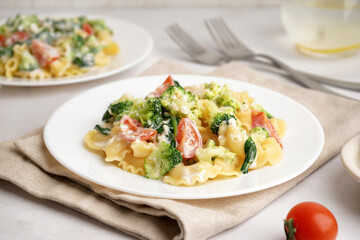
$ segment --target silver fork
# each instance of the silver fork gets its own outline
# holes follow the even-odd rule
[[[307,75],[298,72],[280,60],[272,56],[266,54],[256,53],[251,50],[235,36],[232,32],[228,27],[222,18],[216,18],[214,19],[206,20],[205,24],[211,35],[222,52],[227,56],[232,59],[243,60],[255,60],[256,58],[260,58],[268,60],[276,67],[288,73],[291,78],[297,82],[309,88],[324,92],[341,96],[343,96],[331,90],[326,88],[314,80],[309,78]]]
[[[211,65],[216,65],[225,62],[229,60],[229,58],[219,53],[203,47],[198,43],[189,35],[176,23],[175,23],[165,28],[165,30],[175,43],[185,52],[198,62]]]

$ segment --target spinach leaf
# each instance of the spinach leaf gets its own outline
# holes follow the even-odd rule
[[[244,144],[245,158],[244,162],[241,168],[242,173],[247,174],[250,166],[254,161],[256,157],[257,151],[256,145],[254,141],[253,141],[251,137],[248,137]]]
[[[108,128],[104,128],[97,124],[97,125],[93,128],[97,130],[104,135],[110,135],[110,129]]]

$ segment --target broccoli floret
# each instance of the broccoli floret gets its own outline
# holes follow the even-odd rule
[[[220,95],[216,98],[216,102],[220,107],[224,107],[226,106],[231,107],[236,110],[240,110],[243,108],[243,104],[234,98],[236,97],[233,96],[233,92],[229,90],[226,90]]]
[[[162,142],[163,141],[169,143],[171,146],[176,147],[175,137],[177,133],[177,127],[180,120],[180,119],[173,117],[172,117],[162,122],[164,123],[162,125],[162,126],[157,129],[157,134],[158,132],[157,138],[158,142]]]
[[[94,66],[95,63],[94,54],[87,52],[88,53],[81,54],[77,54],[73,60],[73,63],[78,66],[81,67],[89,67]]]
[[[2,62],[6,62],[7,61],[11,58],[13,54],[13,50],[12,47],[0,47],[0,58]]]
[[[159,99],[155,97],[150,97],[145,100],[141,99],[136,99],[133,103],[131,107],[126,109],[119,114],[115,117],[115,121],[116,121],[120,120],[123,115],[125,114],[129,116],[129,117],[137,120],[140,121],[143,127],[157,129],[160,127],[163,120],[162,115],[162,109],[161,104]]]
[[[91,26],[95,32],[98,32],[102,30],[106,30],[110,32],[111,35],[114,32],[104,23],[106,22],[102,19],[97,19],[95,20],[89,20],[87,21]]]
[[[94,54],[98,52],[101,48],[100,47],[96,47],[97,43],[96,44],[95,40],[90,40],[95,38],[94,36],[90,37],[86,40],[82,37],[80,35],[76,35],[71,38],[71,44],[75,56],[72,62],[80,67],[90,67],[95,65],[95,61]]]
[[[213,100],[220,95],[220,94],[222,90],[221,86],[219,85],[215,82],[211,82],[209,85],[209,83],[205,83],[205,86],[206,92],[204,96],[204,98],[211,100]]]
[[[252,104],[251,107],[251,109],[262,112],[264,112],[269,119],[273,118],[274,116],[264,109],[261,105],[257,104]]]
[[[39,39],[40,41],[45,42],[51,45],[53,42],[55,37],[53,32],[46,28],[39,32],[35,34],[30,38],[28,39],[29,43],[32,39]]]
[[[59,19],[57,20],[53,20],[52,22],[55,32],[59,32],[64,33],[73,32],[76,26],[79,27],[74,20],[75,19]]]
[[[5,35],[7,31],[6,30],[6,25],[4,24],[2,25],[0,25],[0,34]]]
[[[85,16],[80,16],[76,19],[80,24],[81,26],[83,23],[88,21],[88,18]]]
[[[253,140],[258,142],[262,142],[263,141],[270,136],[268,130],[262,127],[256,127],[251,130],[250,131],[250,135]]]
[[[182,157],[180,152],[175,148],[169,144],[165,142],[161,142],[156,149],[154,149],[150,155],[144,161],[144,166],[146,174],[144,177],[152,179],[159,179],[177,165],[183,161]]]
[[[9,18],[6,23],[7,27],[11,27],[11,32],[24,31],[28,32],[31,28],[30,26],[33,24],[38,24],[38,20],[37,15],[33,15],[27,16],[18,14],[13,18]]]
[[[236,158],[236,153],[231,152],[225,148],[221,146],[216,146],[214,141],[213,140],[209,140],[206,146],[206,148],[198,148],[196,151],[196,156],[200,162],[201,161],[213,162],[217,159],[221,159],[230,163],[234,161]]]
[[[31,71],[38,68],[39,66],[37,59],[32,55],[30,53],[28,50],[24,50],[21,55],[21,59],[19,67],[20,72],[21,71]]]
[[[74,35],[72,38],[72,40],[74,48],[80,48],[84,46],[85,44],[85,39],[83,38],[79,35]]]
[[[94,35],[90,35],[86,40],[85,46],[86,45],[88,47],[90,52],[95,53],[99,52],[103,47],[99,41]]]
[[[239,102],[234,96],[233,92],[231,91],[227,85],[225,85],[222,87],[215,82],[211,82],[210,84],[205,84],[205,89],[206,91],[203,98],[208,99],[213,101],[220,107],[227,107],[225,106],[231,107],[236,110],[240,110],[245,107],[243,103]]]
[[[161,104],[159,99],[155,97],[151,97],[144,100],[135,100],[134,104],[133,105],[128,114],[130,117],[136,119],[140,121],[143,127],[156,129],[160,127],[163,120],[162,115],[162,109]]]
[[[211,130],[214,134],[218,134],[219,128],[221,124],[225,124],[229,125],[230,118],[236,120],[236,118],[233,114],[225,112],[217,112],[212,118],[210,124],[210,128]]]
[[[89,47],[100,47],[101,45],[101,44],[97,38],[93,35],[90,35],[86,40],[86,45]]]
[[[125,101],[116,101],[110,105],[104,114],[102,120],[104,122],[111,122],[111,120],[115,120],[112,118],[115,117],[115,118],[119,115],[121,115],[120,119],[121,118],[124,112],[128,111],[132,106],[133,105],[133,101],[127,100],[123,100]]]
[[[188,91],[186,91],[180,86],[172,86],[165,90],[162,94],[160,98],[162,107],[166,110],[165,115],[169,115],[174,116],[180,118],[186,117],[192,120],[197,120],[201,113],[197,108],[197,98]]]
[[[8,26],[12,26],[17,25],[15,24],[21,20],[21,16],[18,12],[15,17],[9,17],[6,22],[5,24]]]

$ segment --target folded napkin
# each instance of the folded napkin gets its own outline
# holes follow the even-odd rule
[[[179,200],[161,199],[138,196],[110,189],[93,183],[76,175],[65,168],[54,159],[47,150],[43,142],[42,128],[20,139],[6,142],[0,144],[0,178],[9,181],[37,197],[54,201],[85,214],[104,223],[136,237],[143,239],[205,239],[227,229],[239,224],[259,211],[282,194],[291,188],[314,171],[319,167],[338,153],[345,142],[352,137],[360,133],[360,103],[358,102],[275,81],[235,62],[221,66],[209,75],[235,79],[263,86],[272,89],[288,96],[304,105],[320,120],[325,132],[325,146],[320,156],[314,164],[304,173],[292,180],[272,188],[253,193],[228,198],[201,200]],[[146,71],[143,75],[160,74],[188,74],[195,73],[180,65],[166,60],[162,60]],[[298,147],[306,148],[306,145]]]

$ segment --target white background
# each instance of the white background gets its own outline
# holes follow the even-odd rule
[[[175,21],[184,25],[190,32],[196,33],[203,43],[212,44],[202,23],[204,18],[223,16],[233,25],[244,16],[257,14],[260,19],[268,14],[272,14],[280,19],[277,8],[259,9],[255,10],[247,8],[191,8],[168,9],[164,8],[130,9],[113,9],[109,8],[97,10],[91,8],[87,10],[70,8],[21,8],[0,7],[0,15],[4,18],[14,15],[18,12],[31,13],[70,13],[104,15],[129,20],[142,26],[151,33],[155,41],[154,51],[148,59],[136,67],[123,73],[102,80],[85,83],[63,86],[35,88],[8,87],[3,86],[0,92],[0,142],[19,137],[38,127],[42,127],[55,109],[68,99],[87,89],[112,81],[136,76],[160,59],[167,58],[185,65],[192,69],[205,73],[213,70],[217,66],[206,66],[194,63],[173,44],[162,29],[166,26]],[[338,239],[353,239],[360,235],[359,221],[360,217],[360,184],[347,174],[341,164],[339,156],[336,156],[314,173],[254,216],[238,226],[217,235],[211,239],[285,239],[282,222],[290,208],[301,201],[314,201],[323,204],[333,212],[339,224],[339,232]],[[131,237],[72,210],[52,202],[35,198],[10,183],[0,180],[0,239],[120,239],[133,239]],[[344,93],[360,99],[360,92],[338,90]],[[291,82],[280,76],[266,72],[262,72],[277,80]]]

